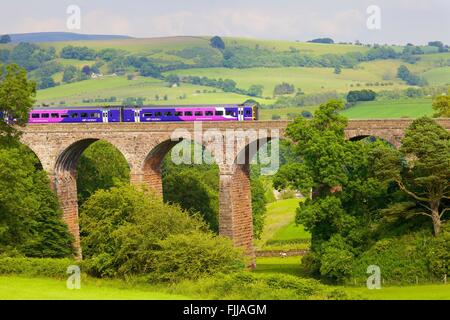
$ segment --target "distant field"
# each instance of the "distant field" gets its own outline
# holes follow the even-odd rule
[[[225,93],[218,89],[208,87],[183,84],[178,87],[168,87],[166,83],[160,80],[151,78],[139,77],[135,80],[128,80],[123,76],[117,76],[115,77],[107,77],[92,79],[74,83],[61,85],[56,87],[38,91],[37,96],[37,105],[44,103],[58,105],[62,100],[67,105],[108,105],[112,103],[82,103],[83,99],[109,98],[113,96],[117,98],[117,102],[111,104],[120,104],[124,98],[131,97],[139,97],[146,98],[145,104],[182,104],[223,103],[241,103],[250,97],[229,93]],[[186,99],[181,99],[182,95],[186,95]],[[163,100],[165,95],[167,95],[167,100]],[[156,101],[156,94],[160,99]]]
[[[289,41],[275,40],[266,40],[247,38],[242,38],[224,37],[225,44],[229,46],[243,45],[255,48],[257,45],[259,48],[278,51],[288,51],[293,48],[298,49],[301,53],[313,55],[320,55],[328,53],[342,54],[350,52],[364,52],[368,51],[368,47],[354,45],[334,44],[327,44],[313,43]]]
[[[307,93],[330,91],[346,92],[353,89],[358,85],[362,87],[366,87],[366,83],[385,82],[383,83],[391,82],[395,85],[385,86],[371,86],[371,90],[384,90],[400,88],[407,88],[404,83],[395,78],[395,74],[391,74],[390,80],[383,81],[383,74],[392,69],[386,66],[386,71],[373,72],[380,69],[376,66],[372,66],[366,63],[362,68],[354,69],[342,69],[341,74],[335,74],[333,68],[307,68],[301,67],[279,68],[260,68],[238,69],[218,68],[178,70],[167,73],[188,76],[203,76],[216,79],[221,78],[234,80],[239,88],[248,89],[252,85],[262,85],[264,89],[263,97],[272,97],[276,85],[285,82],[291,84]]]
[[[431,85],[450,84],[450,66],[447,67],[435,68],[425,72],[422,75],[428,82]]]
[[[359,103],[353,107],[347,109],[342,112],[343,115],[351,119],[360,119],[383,118],[415,118],[427,115],[431,116],[433,114],[432,105],[432,100],[424,98],[425,99],[418,99],[391,101],[378,101]]]
[[[302,111],[309,111],[313,113],[318,107],[319,106],[309,106],[305,107],[290,107],[286,108],[264,109],[260,109],[259,113],[260,117],[260,120],[272,120],[272,115],[277,115],[281,117],[280,120],[288,120],[288,114],[291,114],[300,115]]]

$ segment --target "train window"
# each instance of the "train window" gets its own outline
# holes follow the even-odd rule
[[[151,117],[154,115],[151,113],[144,113],[144,117]]]
[[[73,118],[78,118],[78,113],[72,113],[71,116]]]
[[[166,112],[165,111],[164,116],[169,117],[173,116],[172,115],[172,112]]]
[[[246,111],[245,109],[245,113],[247,116],[251,116],[252,115],[252,111],[248,109]]]
[[[32,118],[40,118],[40,114],[34,113],[32,114]]]
[[[234,116],[235,117],[236,116],[236,112],[232,110],[226,110],[225,114],[229,116]]]
[[[49,114],[48,113],[44,113],[40,116],[43,118],[49,118]]]
[[[59,114],[57,113],[52,113],[51,116],[51,118],[59,118]]]
[[[69,117],[68,114],[61,114],[60,117],[63,118],[68,118]]]
[[[213,116],[213,111],[205,111],[205,116]]]
[[[184,114],[180,111],[177,111],[173,114],[176,116],[181,116]]]
[[[91,113],[90,116],[92,118],[100,118],[101,117],[100,113]]]
[[[185,113],[184,111],[184,115],[187,116],[191,116],[194,114],[190,111],[186,111]]]
[[[83,118],[87,118],[88,117],[88,113],[81,113],[81,117]]]
[[[162,112],[155,112],[155,117],[159,117],[162,116]]]
[[[195,114],[195,116],[203,116],[203,112],[201,111],[196,111]]]
[[[215,111],[215,115],[218,116],[223,116],[223,111]]]

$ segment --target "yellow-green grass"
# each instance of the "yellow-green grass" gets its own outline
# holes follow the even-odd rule
[[[118,280],[85,279],[83,278],[81,282],[81,288],[71,290],[67,288],[65,280],[61,280],[48,278],[31,278],[15,276],[0,276],[0,300],[13,300],[17,299],[24,300],[34,299],[39,300],[95,300],[117,300],[124,299],[147,300],[172,300],[189,299],[189,297],[180,295],[170,294],[155,289],[154,287],[141,285],[130,285]]]
[[[427,71],[422,74],[423,77],[427,80],[430,85],[441,85],[450,84],[450,66],[445,67],[435,68],[434,68]]]
[[[304,230],[303,226],[297,226],[295,223],[296,210],[301,200],[299,199],[287,199],[283,200],[279,200],[268,204],[264,228],[261,238],[255,241],[255,244],[258,250],[269,251],[273,250],[278,251],[297,249],[305,249],[309,248],[310,233]]]
[[[77,46],[86,46],[95,50],[100,50],[108,48],[119,49],[132,53],[150,54],[154,50],[181,50],[187,47],[205,47],[209,46],[209,40],[201,37],[181,36],[175,37],[160,37],[150,38],[128,39],[98,40],[88,40],[60,42],[56,42],[40,43],[44,47],[54,47],[58,53],[63,47],[70,45]]]
[[[300,115],[302,111],[309,111],[312,113],[319,107],[317,106],[308,106],[304,107],[289,107],[285,108],[267,109],[260,109],[259,113],[260,119],[261,120],[271,120],[274,115],[280,116],[282,121],[283,120],[288,120],[288,114],[293,114]]]
[[[427,115],[430,116],[433,114],[432,105],[432,98],[423,98],[421,99],[405,99],[401,100],[379,101],[365,102],[359,103],[354,106],[343,111],[342,114],[350,119],[360,119],[383,118],[416,118]]]
[[[249,38],[235,37],[225,37],[224,40],[226,46],[234,46],[241,45],[255,48],[257,46],[262,49],[265,49],[279,51],[288,51],[292,48],[298,49],[301,53],[313,55],[320,55],[329,53],[340,54],[351,52],[364,52],[369,51],[367,47],[354,45],[334,44],[325,44],[277,40],[266,40]]]
[[[383,286],[379,289],[369,289],[365,287],[348,287],[344,288],[345,291],[351,294],[360,296],[362,298],[372,300],[450,300],[450,284],[433,284],[431,285],[403,286]],[[337,287],[341,289],[343,287]]]
[[[295,275],[300,276],[301,274],[301,267],[300,269],[301,261],[301,256],[293,256],[284,258],[278,257],[258,257],[256,260],[256,269],[252,272],[261,273],[279,273]]]
[[[141,77],[137,77],[136,80],[128,80],[123,76],[106,76],[101,78],[87,80],[69,84],[65,84],[55,87],[43,90],[39,90],[37,94],[37,105],[44,103],[58,105],[60,101],[65,101],[66,105],[86,105],[82,99],[108,98],[113,96],[117,98],[117,102],[112,104],[120,104],[124,98],[131,97],[139,97],[146,98],[145,104],[196,104],[209,103],[213,104],[224,103],[242,103],[250,97],[231,93],[225,93],[218,89],[207,87],[188,84],[183,84],[178,87],[168,87],[166,83],[157,79]],[[108,103],[87,103],[91,105],[99,104],[104,105]],[[159,95],[160,100],[156,100],[155,95]],[[162,100],[166,94],[168,99]],[[185,100],[179,97],[185,95]]]
[[[372,72],[378,68],[375,66],[365,65],[364,68],[352,69],[342,69],[341,74],[335,74],[333,68],[311,68],[301,67],[267,68],[233,69],[225,68],[205,68],[178,70],[166,73],[169,74],[175,74],[183,76],[201,76],[218,79],[232,79],[237,83],[237,87],[244,89],[248,89],[253,85],[261,85],[264,87],[263,92],[263,97],[273,97],[275,85],[285,82],[292,84],[297,88],[301,89],[306,93],[311,93],[331,91],[344,92],[358,88],[367,88],[366,84],[378,82],[388,83],[392,81],[393,85],[383,86],[370,86],[370,89],[377,91],[382,90],[388,90],[405,88],[407,86],[402,82],[395,78],[395,74],[388,80],[383,80],[384,72],[378,73]],[[391,70],[388,66],[385,70]],[[396,69],[392,72],[396,73]]]

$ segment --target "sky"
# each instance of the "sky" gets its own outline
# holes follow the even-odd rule
[[[92,34],[119,34],[137,37],[190,36],[199,36],[214,35],[304,41],[320,37],[330,37],[339,42],[353,42],[358,40],[364,43],[376,43],[403,44],[407,43],[424,44],[432,40],[440,40],[450,45],[450,0],[283,0],[165,0],[120,0],[43,0],[35,1],[15,0],[3,2],[0,14],[0,34],[35,32],[62,31]],[[80,7],[80,29],[70,29],[66,26],[69,15],[66,10],[71,4]],[[374,4],[379,10],[379,15],[373,16],[374,11],[367,13],[367,8]],[[367,28],[367,19],[375,23],[379,28]]]

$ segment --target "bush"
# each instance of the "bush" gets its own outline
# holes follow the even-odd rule
[[[106,191],[102,190],[98,191],[84,203],[80,211],[82,243],[83,253],[88,260],[85,265],[89,274],[97,276],[149,275],[150,278],[157,279],[172,280],[174,276],[191,278],[199,276],[177,269],[176,263],[183,260],[184,267],[191,271],[205,269],[201,272],[208,274],[219,268],[222,272],[235,269],[240,260],[231,245],[226,244],[218,245],[222,238],[214,238],[210,233],[205,233],[206,225],[197,217],[192,217],[177,206],[165,204],[156,196],[145,190],[141,190],[129,185],[123,185]],[[221,250],[220,255],[214,258],[217,268],[205,263],[207,259],[194,260],[190,253],[201,254],[209,259],[218,254],[217,247]],[[191,235],[193,240],[188,240]]]
[[[377,242],[368,250],[355,260],[353,267],[353,276],[355,281],[365,282],[368,276],[366,272],[369,265],[376,265],[380,267],[382,280],[387,283],[412,284],[419,282],[439,281],[447,270],[444,264],[449,262],[448,243],[443,236],[435,239],[431,235],[417,234],[413,234],[400,237],[382,239]]]
[[[76,261],[69,259],[41,258],[6,257],[0,257],[0,274],[5,275],[9,275],[13,274],[16,275],[48,277],[63,279],[67,278],[67,268],[71,265],[77,265]]]
[[[208,233],[197,232],[186,235],[187,234],[172,235],[160,242],[161,250],[158,250],[156,255],[155,274],[158,280],[169,281],[173,282],[182,279],[197,279],[201,277],[221,273],[225,274],[237,271],[245,268],[245,263],[242,255],[238,250],[234,249],[230,239],[222,237],[216,237]]]
[[[197,282],[185,281],[171,287],[171,290],[175,293],[181,293],[186,295],[214,300],[220,299],[233,300],[244,300],[248,299],[257,300],[267,300],[271,299],[288,300],[323,299],[345,299],[350,297],[341,290],[331,290],[321,284],[316,280],[300,278],[295,276],[279,274],[257,274],[243,271],[243,272],[227,275],[204,278]]]

